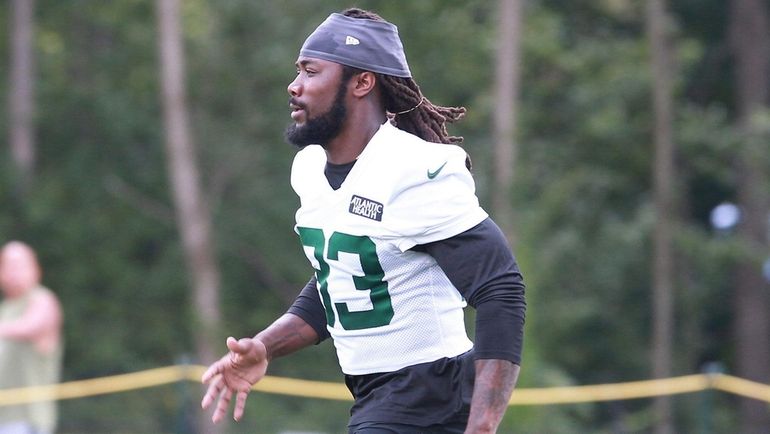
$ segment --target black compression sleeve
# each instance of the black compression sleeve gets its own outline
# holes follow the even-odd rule
[[[494,222],[488,218],[478,225],[462,233],[447,239],[415,247],[414,249],[428,253],[435,259],[452,283],[476,310],[476,330],[474,350],[477,359],[505,359],[520,365],[523,342],[523,331],[526,307],[524,282],[515,259],[502,232]]]
[[[289,308],[287,312],[298,316],[314,329],[319,338],[318,343],[326,339],[330,336],[326,327],[326,318],[324,308],[321,302],[317,287],[317,281],[314,275],[303,289]]]

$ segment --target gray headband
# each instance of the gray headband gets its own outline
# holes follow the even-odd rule
[[[322,59],[373,72],[407,78],[411,77],[402,43],[399,37],[397,27],[389,22],[348,17],[334,12],[306,39],[300,51],[300,56]]]

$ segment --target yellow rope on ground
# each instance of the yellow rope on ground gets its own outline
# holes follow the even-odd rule
[[[682,377],[621,383],[595,385],[530,389],[516,389],[510,401],[510,405],[539,405],[573,403],[621,400],[696,392],[706,390],[709,386],[709,382],[705,375],[692,375]]]
[[[185,372],[190,368],[182,366],[170,366],[131,373],[91,379],[67,382],[59,384],[0,390],[0,406],[11,405],[44,400],[58,400],[80,398],[91,396],[121,392],[177,382],[187,378]]]
[[[727,375],[716,375],[711,379],[712,388],[730,393],[763,401],[770,403],[770,385],[747,380],[740,378]]]
[[[609,384],[563,387],[537,388],[520,388],[515,390],[509,405],[543,405],[594,402],[644,398],[696,392],[714,389],[770,403],[770,385],[755,382],[723,374],[703,374],[661,379]],[[199,381],[206,367],[194,365],[178,365],[131,373],[91,379],[66,382],[60,384],[0,390],[0,407],[37,401],[73,399],[152,387],[184,381]],[[345,384],[267,376],[252,389],[260,392],[321,399],[348,401],[353,400]]]

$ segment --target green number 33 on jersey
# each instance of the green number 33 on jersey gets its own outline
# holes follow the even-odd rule
[[[319,265],[317,272],[317,278],[328,325],[332,327],[335,325],[335,314],[328,289],[328,280],[330,273],[329,261],[338,261],[340,252],[358,255],[364,276],[351,276],[356,290],[370,291],[369,295],[373,308],[365,311],[350,311],[346,303],[334,303],[342,327],[347,330],[358,330],[383,326],[389,324],[394,315],[387,283],[384,279],[384,272],[377,256],[375,244],[368,236],[356,236],[338,232],[334,232],[328,240],[328,249],[323,230],[315,228],[297,227],[302,245],[313,248],[313,254]]]

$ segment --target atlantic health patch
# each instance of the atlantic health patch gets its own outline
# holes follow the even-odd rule
[[[382,221],[383,204],[357,195],[353,195],[350,202],[349,208],[349,212],[353,214],[377,221]]]

